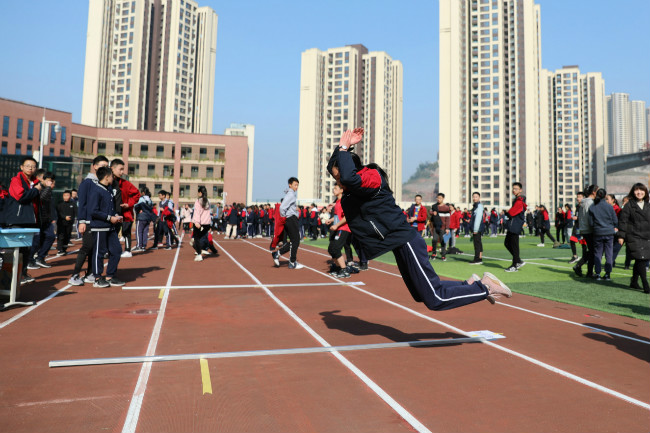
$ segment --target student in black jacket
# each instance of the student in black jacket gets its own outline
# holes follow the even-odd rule
[[[71,238],[72,228],[76,219],[77,211],[75,203],[71,199],[71,191],[66,189],[63,193],[63,200],[57,204],[57,213],[58,217],[57,224],[57,249],[58,251],[57,256],[62,256],[66,254],[67,250],[67,246],[69,243]]]
[[[482,279],[474,275],[467,282],[449,281],[441,281],[429,262],[426,243],[416,230],[409,225],[402,211],[396,204],[384,171],[375,164],[362,165],[358,156],[349,152],[350,147],[362,140],[363,128],[358,128],[352,131],[346,131],[340,141],[340,145],[334,150],[328,165],[328,171],[344,188],[341,204],[351,231],[358,239],[369,260],[389,251],[393,252],[401,274],[407,287],[415,301],[424,303],[431,310],[444,310],[458,307],[486,299],[494,301],[494,297],[501,295],[511,297],[511,291],[493,275],[485,273]]]
[[[98,184],[94,185],[87,204],[87,217],[90,221],[89,225],[93,238],[94,247],[93,254],[93,274],[95,278],[94,287],[123,286],[125,283],[115,277],[122,250],[117,232],[117,230],[123,219],[115,209],[114,198],[109,188],[113,181],[112,171],[108,166],[97,169]],[[108,266],[106,268],[106,279],[102,275],[104,268],[104,256],[108,250],[109,256]]]

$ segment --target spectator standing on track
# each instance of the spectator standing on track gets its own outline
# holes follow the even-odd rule
[[[95,187],[98,183],[98,179],[96,175],[97,170],[103,167],[108,167],[109,163],[108,159],[104,155],[99,155],[92,160],[91,173],[81,182],[78,192],[78,209],[77,215],[79,223],[77,228],[82,235],[82,245],[77,255],[72,277],[68,280],[69,284],[76,286],[82,286],[85,282],[94,283],[95,279],[92,269],[92,253],[94,249],[93,236],[88,226],[90,223],[90,215],[88,215],[86,207],[92,193],[95,193]],[[79,276],[86,259],[88,259],[88,271],[83,279]]]
[[[43,187],[40,192],[40,225],[39,242],[34,242],[30,251],[30,257],[32,260],[27,264],[27,269],[51,268],[52,266],[46,263],[45,260],[56,238],[55,231],[55,227],[57,219],[56,208],[52,197],[52,193],[55,180],[55,175],[50,172],[45,172],[40,175],[36,174]],[[35,254],[37,258],[33,258]]]
[[[209,241],[208,236],[211,224],[211,211],[209,201],[207,197],[207,189],[202,185],[198,187],[198,197],[194,205],[192,216],[193,234],[194,241],[193,245],[196,254],[195,261],[203,261],[203,252],[209,250],[213,255],[217,255],[218,253],[212,242]]]
[[[94,248],[93,255],[93,274],[95,278],[93,286],[103,288],[111,286],[121,286],[126,284],[115,277],[120,259],[122,250],[117,232],[124,218],[116,210],[114,198],[111,190],[114,179],[111,168],[107,167],[102,167],[97,170],[98,183],[93,185],[93,189],[90,193],[87,204],[87,218],[90,218],[89,227],[93,237]],[[109,259],[106,269],[106,277],[102,276],[104,269],[104,256],[108,251]]]
[[[71,199],[71,191],[66,189],[63,193],[63,200],[57,204],[57,249],[58,251],[57,256],[61,256],[66,255],[68,245],[71,239],[72,228],[75,222],[76,216],[76,206]]]
[[[285,218],[284,225],[284,230],[286,230],[289,240],[281,248],[276,249],[272,241],[272,257],[276,267],[280,266],[279,256],[290,251],[290,256],[289,269],[300,269],[305,266],[297,262],[297,254],[301,238],[298,219],[298,210],[296,206],[297,196],[297,190],[299,186],[298,178],[292,177],[288,179],[288,187],[285,191],[285,194],[279,207],[279,216]],[[279,235],[276,231],[276,237]]]
[[[631,257],[635,260],[630,287],[635,289],[642,290],[646,293],[650,293],[650,287],[647,277],[647,270],[650,259],[650,208],[648,187],[640,183],[636,183],[632,187],[628,196],[629,200],[624,206],[620,214],[618,238],[618,244],[626,243]],[[639,286],[638,279],[641,279],[642,286]]]
[[[407,212],[407,220],[418,232],[422,237],[428,215],[426,207],[422,205],[422,197],[420,194],[416,194],[414,199],[415,201],[410,207]]]
[[[494,303],[494,297],[502,295],[510,297],[512,292],[493,275],[486,272],[481,280],[475,274],[467,282],[441,281],[428,260],[426,241],[405,219],[401,209],[397,206],[384,171],[377,164],[362,165],[359,157],[347,151],[351,146],[361,141],[364,130],[360,128],[344,133],[328,164],[328,171],[344,188],[341,204],[351,231],[359,235],[359,241],[368,258],[372,259],[389,251],[393,251],[400,272],[409,291],[416,302],[423,302],[430,310],[444,310],[459,307],[486,299]]]
[[[474,259],[468,264],[473,265],[482,265],[482,254],[483,250],[482,243],[482,235],[484,227],[483,218],[482,218],[484,206],[480,201],[480,193],[475,191],[472,195],[473,206],[472,209],[472,215],[470,221],[470,226],[472,233],[474,249]]]
[[[40,220],[40,193],[42,186],[34,174],[37,169],[37,162],[32,156],[22,157],[19,173],[11,179],[8,192],[5,198],[3,213],[3,223],[12,228],[38,228]],[[22,275],[20,284],[24,284],[35,281],[34,278],[29,275],[27,271],[27,265],[31,259],[29,247],[24,247],[19,250],[23,260]],[[40,238],[36,234],[33,239],[36,241]]]
[[[188,204],[185,204],[182,209],[181,212],[181,220],[184,233],[188,233],[190,229],[190,226],[192,222],[192,213],[190,208]]]
[[[607,281],[611,280],[610,274],[612,269],[613,259],[613,243],[618,221],[616,214],[612,206],[605,200],[606,192],[603,188],[597,191],[594,203],[590,208],[588,214],[589,219],[594,231],[594,260],[595,272],[594,277],[597,281],[603,279]],[[605,275],[601,278],[600,274],[603,252],[605,255]]]
[[[136,247],[131,252],[141,251],[145,251],[148,242],[149,228],[150,223],[155,222],[158,218],[153,209],[154,205],[150,197],[151,194],[148,188],[145,186],[140,189],[140,198],[133,208],[136,215]]]
[[[505,269],[505,272],[516,272],[526,264],[520,259],[519,241],[519,237],[523,229],[523,225],[525,220],[525,214],[527,207],[523,193],[523,187],[521,183],[515,182],[512,186],[512,192],[515,197],[511,208],[505,213],[508,219],[507,224],[507,232],[504,243],[505,247],[513,257],[511,266]]]
[[[593,276],[594,260],[594,242],[593,227],[589,218],[588,215],[589,208],[593,205],[594,199],[599,188],[597,185],[589,185],[584,192],[584,198],[578,210],[578,217],[580,234],[585,241],[586,247],[583,251],[583,256],[575,265],[573,269],[576,275],[580,277],[583,277],[582,266],[587,262],[587,272],[586,277],[590,278]]]
[[[124,171],[124,161],[120,159],[114,159],[110,165],[113,175],[112,192],[114,196],[115,208],[119,215],[123,216],[123,220],[121,224],[121,232],[124,239],[124,250],[121,257],[132,257],[131,250],[131,232],[134,220],[133,208],[140,198],[140,194],[137,188],[130,182],[122,178]]]

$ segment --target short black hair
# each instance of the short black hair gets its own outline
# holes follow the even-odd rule
[[[523,185],[519,182],[514,182],[512,185],[512,187],[517,186],[521,189],[523,189]]]
[[[579,191],[575,194],[578,195],[584,196],[584,192],[583,191]]]
[[[64,189],[63,194],[71,194],[71,190],[65,190]]]
[[[477,195],[480,197],[481,196],[480,192],[473,192],[472,195],[476,194]]]
[[[45,174],[46,170],[41,168],[41,169],[36,170],[36,172],[34,174],[35,177],[38,177]]]
[[[100,163],[101,162],[107,162],[108,164],[109,160],[103,155],[99,155],[93,159],[92,164],[94,166]]]
[[[110,162],[110,167],[114,167],[120,165],[125,165],[124,161],[118,158],[115,159]]]
[[[160,190],[158,193],[158,195],[165,195],[167,194],[165,190]]]
[[[112,172],[110,168],[108,167],[101,167],[97,169],[96,175],[99,181],[103,180],[105,178],[109,175],[112,175]]]
[[[73,192],[78,192],[77,189],[74,188],[70,191]]]
[[[443,193],[438,193],[437,196],[442,196],[440,197],[445,198],[445,194]]]
[[[422,198],[422,195],[420,194],[416,194],[415,197],[415,198],[419,197]]]
[[[28,161],[33,161],[38,167],[38,163],[36,159],[35,159],[31,156],[26,156],[21,159],[21,163],[19,164],[23,165]]]
[[[295,177],[290,177],[288,180],[288,184],[290,185],[295,182],[298,182],[299,184],[299,180]]]
[[[44,179],[48,179],[55,180],[56,178],[55,174],[49,171],[48,171],[44,173],[43,178]]]

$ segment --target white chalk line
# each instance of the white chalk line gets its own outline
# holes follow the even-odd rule
[[[422,433],[430,431],[401,405],[359,369],[346,358],[337,351],[331,351],[332,355],[336,357],[340,362],[350,370],[382,399],[386,403],[417,431]],[[272,299],[292,318],[315,339],[324,347],[331,347],[331,345],[317,333],[299,317],[285,304],[278,298],[266,287],[247,269],[242,265],[228,252],[216,242],[214,242],[224,253],[228,255],[233,262],[258,284],[262,285],[262,289]],[[244,241],[258,248],[265,250],[265,249],[247,241]]]
[[[593,382],[523,354],[488,341],[484,341],[485,344],[520,358],[548,370],[592,388],[623,400],[641,407],[650,411],[650,404],[644,402]],[[470,333],[462,330],[451,325],[423,314],[397,303],[356,286],[349,285],[349,287],[397,307],[417,316],[438,324],[459,333],[469,337]],[[304,267],[329,278],[334,278],[327,274],[305,265]],[[265,249],[253,243],[244,241],[257,248]]]
[[[178,289],[219,289],[242,288],[259,288],[264,286],[257,284],[244,284],[240,285],[183,285],[166,287],[161,285],[159,286],[123,286],[122,290],[158,290],[168,288],[173,290]],[[344,283],[302,283],[280,284],[268,284],[263,287],[273,288],[284,287],[302,287],[325,286],[329,286],[344,285]],[[355,285],[366,285],[362,282],[354,282]]]
[[[122,431],[124,433],[133,433],[136,429],[148,380],[150,374],[152,362],[145,362],[142,366],[134,392],[132,396],[131,401]],[[166,285],[164,293],[150,340],[146,353],[147,356],[154,356],[158,342],[170,291],[169,289],[172,281],[181,248],[184,232],[181,236]]]

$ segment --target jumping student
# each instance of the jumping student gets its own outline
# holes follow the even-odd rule
[[[134,211],[136,214],[136,247],[132,250],[133,252],[140,251],[145,251],[148,239],[149,229],[150,222],[155,222],[158,218],[153,209],[153,203],[150,197],[151,193],[147,187],[143,186],[140,190],[140,197],[138,201],[134,206]]]
[[[512,296],[511,291],[493,275],[486,273],[480,278],[474,274],[467,282],[441,281],[435,272],[428,259],[426,242],[406,220],[402,211],[396,204],[384,171],[374,163],[363,167],[358,156],[347,151],[351,146],[361,141],[363,134],[363,128],[358,128],[353,131],[348,130],[343,135],[328,164],[328,171],[344,188],[341,204],[348,224],[353,234],[358,234],[362,248],[370,260],[391,250],[394,254],[399,270],[408,289],[415,301],[424,303],[430,310],[444,310],[459,307],[486,299],[493,303],[495,297],[502,295],[508,297]]]
[[[525,214],[527,207],[523,193],[523,187],[521,183],[515,182],[512,186],[512,192],[515,197],[512,207],[505,213],[508,219],[507,224],[507,232],[504,244],[506,248],[511,254],[513,258],[511,266],[505,269],[505,272],[517,272],[525,263],[520,259],[519,241],[519,237],[522,232],[525,219]]]
[[[305,266],[297,262],[297,253],[301,238],[299,230],[298,215],[298,211],[296,206],[297,194],[297,190],[299,186],[298,178],[292,177],[288,179],[288,187],[285,191],[285,195],[279,207],[279,215],[285,218],[284,225],[284,229],[288,235],[289,241],[284,243],[282,247],[276,250],[273,246],[272,257],[276,267],[280,266],[279,256],[284,254],[290,250],[290,256],[289,269],[300,269]],[[276,236],[278,236],[277,230],[276,226]]]
[[[211,210],[207,195],[207,189],[202,185],[198,187],[198,197],[194,205],[192,217],[193,237],[194,241],[193,244],[196,254],[195,261],[203,261],[202,252],[209,249],[214,255],[219,254],[213,243],[208,240],[208,235],[210,231],[211,223]]]
[[[94,287],[123,286],[125,283],[115,277],[122,250],[117,231],[123,220],[122,216],[116,211],[113,194],[109,191],[114,179],[110,168],[102,167],[97,170],[98,183],[94,186],[87,203],[87,218],[90,218],[89,228],[92,233],[94,246],[93,257],[93,274],[95,278]],[[109,260],[106,269],[106,277],[102,276],[104,268],[104,257],[107,251],[109,255]]]
[[[472,211],[472,215],[470,221],[470,226],[472,233],[475,254],[474,255],[474,259],[468,264],[473,265],[482,265],[482,254],[483,250],[482,243],[482,235],[484,228],[483,218],[482,218],[484,206],[480,201],[480,193],[475,191],[472,195],[473,206]]]
[[[98,155],[92,161],[91,171],[81,183],[78,192],[78,230],[82,237],[82,245],[77,255],[72,277],[68,281],[70,285],[81,286],[85,282],[94,283],[95,279],[93,275],[91,255],[93,251],[93,237],[88,227],[90,221],[90,217],[87,213],[86,206],[91,195],[94,191],[94,186],[99,182],[95,173],[99,168],[108,167],[109,163],[108,159],[102,155]],[[80,278],[80,272],[87,257],[89,264],[85,278]]]
[[[122,178],[124,171],[124,161],[120,159],[114,159],[110,165],[114,179],[112,184],[113,194],[117,212],[124,217],[121,228],[122,236],[124,239],[124,250],[121,257],[132,257],[131,250],[131,231],[134,221],[133,208],[140,198],[140,194],[137,188],[130,182]]]

